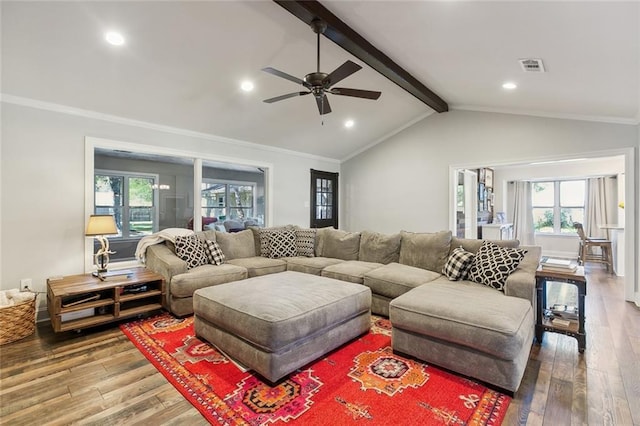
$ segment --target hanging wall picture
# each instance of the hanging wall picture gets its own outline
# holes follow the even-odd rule
[[[485,186],[488,188],[493,188],[493,170],[487,168],[485,171]]]

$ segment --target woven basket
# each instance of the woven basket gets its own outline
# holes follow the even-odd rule
[[[24,302],[16,305],[0,309],[0,345],[2,345],[13,342],[26,337],[34,333],[35,329],[35,321],[36,297],[33,300]]]

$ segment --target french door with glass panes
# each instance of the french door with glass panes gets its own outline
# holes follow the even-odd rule
[[[310,226],[313,228],[319,228],[332,226],[337,229],[338,227],[338,173],[325,172],[311,169],[311,193]]]

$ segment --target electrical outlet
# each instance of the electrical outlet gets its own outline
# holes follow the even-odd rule
[[[20,279],[20,285],[21,291],[25,291],[33,289],[32,288],[32,279],[30,278]]]

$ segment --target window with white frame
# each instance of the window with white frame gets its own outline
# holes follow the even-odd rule
[[[532,208],[535,232],[542,234],[575,234],[574,222],[584,223],[586,180],[557,180],[555,181],[532,182]]]
[[[158,227],[157,218],[157,204],[155,196],[157,185],[157,175],[147,174],[134,174],[125,172],[102,170],[95,170],[94,190],[95,214],[108,214],[114,216],[119,233],[117,237],[128,238],[136,238],[156,232]]]
[[[219,220],[231,219],[240,220],[246,220],[255,216],[255,205],[256,183],[250,182],[224,181],[204,179],[201,186],[202,204],[202,218],[215,217]]]

